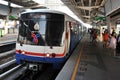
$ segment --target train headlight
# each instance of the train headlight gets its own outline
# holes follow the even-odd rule
[[[22,50],[22,54],[25,54],[24,50],[23,52]]]
[[[51,54],[46,54],[47,57],[51,56],[49,55]]]

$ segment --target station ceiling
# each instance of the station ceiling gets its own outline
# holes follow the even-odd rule
[[[62,0],[62,2],[66,4],[69,8],[71,8],[72,11],[75,10],[78,12],[75,14],[79,15],[79,16],[84,22],[91,23],[94,19],[93,18],[100,15],[102,16],[106,16],[105,15],[104,7],[106,0]]]
[[[105,15],[104,11],[104,7],[106,0],[60,0],[71,9],[83,22],[89,23],[93,22],[93,19],[95,16],[102,15],[104,16]],[[38,3],[37,3],[32,0],[4,0],[15,4],[17,4],[24,7],[30,7],[30,8],[34,7],[38,5]]]
[[[38,3],[33,2],[35,1],[29,0],[5,0],[3,1],[7,1],[21,6],[25,7],[29,7],[38,5]]]

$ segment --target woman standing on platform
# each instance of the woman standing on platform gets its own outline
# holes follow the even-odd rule
[[[109,48],[112,48],[113,50],[113,55],[116,56],[116,41],[117,43],[116,37],[116,33],[113,33],[111,36],[110,45],[109,43]]]
[[[108,45],[108,41],[109,37],[108,30],[105,30],[103,34],[103,39],[104,43],[103,41],[103,47],[107,47]]]
[[[98,35],[96,30],[94,30],[93,34],[92,43],[95,45],[97,45],[97,37]]]

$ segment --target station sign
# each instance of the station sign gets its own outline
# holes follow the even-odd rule
[[[103,16],[97,16],[93,18],[95,19],[93,20],[99,21],[97,20],[101,21],[105,20],[105,17]]]
[[[14,19],[18,19],[18,17],[16,16],[11,15],[10,14],[9,19],[14,20]]]

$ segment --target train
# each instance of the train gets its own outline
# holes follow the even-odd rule
[[[81,24],[79,22],[68,15],[62,12],[54,10],[46,9],[33,9],[35,10],[31,10],[20,13],[19,20],[19,24],[18,35],[16,43],[16,52],[15,57],[18,64],[28,64],[28,68],[34,70],[38,70],[41,64],[52,64],[54,68],[59,68],[60,64],[64,63],[72,53],[73,50],[77,44],[81,39],[83,35],[83,32]]]

